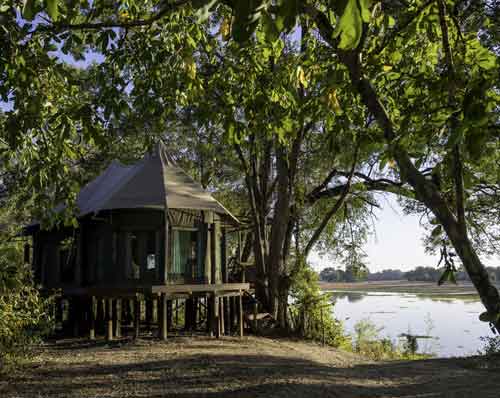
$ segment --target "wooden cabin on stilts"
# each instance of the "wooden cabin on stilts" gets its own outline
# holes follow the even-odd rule
[[[97,335],[103,335],[109,340],[121,337],[125,331],[138,338],[144,330],[157,331],[159,337],[165,340],[173,326],[184,319],[184,329],[190,331],[199,330],[201,324],[210,335],[233,334],[243,336],[243,316],[242,295],[249,290],[249,283],[229,281],[227,244],[229,235],[238,230],[239,223],[235,217],[179,167],[160,143],[154,152],[146,154],[142,160],[132,165],[124,165],[115,161],[99,176],[82,188],[77,198],[79,213],[78,226],[44,230],[34,223],[25,230],[33,239],[33,269],[36,281],[47,291],[58,290],[61,296],[55,312],[72,328],[73,335],[95,339]]]

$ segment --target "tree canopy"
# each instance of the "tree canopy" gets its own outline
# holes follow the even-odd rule
[[[177,149],[185,163],[195,168],[204,186],[217,183],[223,197],[238,206],[251,224],[247,252],[255,261],[262,283],[261,296],[285,323],[289,286],[313,247],[339,248],[352,259],[367,230],[367,210],[376,204],[372,191],[397,193],[408,210],[426,215],[430,232],[428,245],[456,251],[488,310],[486,318],[499,328],[500,300],[477,251],[499,252],[499,119],[498,4],[494,1],[429,0],[397,1],[221,1],[34,1],[3,3],[1,7],[0,95],[8,107],[0,116],[1,131],[2,185],[7,199],[21,201],[30,212],[45,217],[52,204],[73,199],[80,185],[99,168],[100,162],[120,153],[132,157],[161,137]],[[100,62],[80,67],[63,59],[78,61],[92,57]],[[445,257],[446,272],[455,272]]]

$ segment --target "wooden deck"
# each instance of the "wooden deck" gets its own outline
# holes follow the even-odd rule
[[[100,286],[78,287],[72,287],[62,288],[63,295],[68,296],[87,296],[119,298],[132,298],[138,295],[153,296],[164,294],[169,298],[189,296],[204,296],[208,294],[221,297],[236,296],[240,295],[244,291],[250,291],[250,283],[221,283],[219,284],[191,284],[169,285],[154,285],[132,286]]]

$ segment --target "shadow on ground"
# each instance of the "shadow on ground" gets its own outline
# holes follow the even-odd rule
[[[122,356],[132,354],[135,346],[129,345],[126,349],[108,350],[105,354],[100,346],[91,347],[87,356],[82,358],[76,354],[70,366],[60,364],[55,360],[29,367],[19,374],[1,377],[0,382],[0,396],[7,398],[20,397],[198,397],[287,397],[343,397],[347,398],[362,397],[426,397],[498,397],[500,393],[500,368],[482,368],[482,359],[439,359],[409,362],[395,362],[357,365],[350,367],[336,367],[305,359],[291,356],[257,355],[243,353],[231,354],[225,349],[218,353],[213,346],[211,352],[203,352],[203,344],[194,344],[185,352],[179,353],[171,346],[162,359],[148,360],[147,356],[135,361],[133,356],[119,359],[124,363],[107,363],[115,353]],[[92,356],[93,352],[107,357],[107,362],[103,363]]]

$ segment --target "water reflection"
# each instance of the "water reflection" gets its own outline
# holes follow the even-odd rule
[[[337,318],[342,321],[348,333],[352,333],[357,322],[363,319],[370,319],[377,327],[383,327],[379,337],[387,337],[397,342],[401,335],[408,334],[421,336],[419,343],[419,352],[433,353],[439,356],[456,356],[476,354],[478,350],[482,347],[481,336],[491,335],[488,325],[478,320],[478,314],[484,310],[479,300],[470,297],[458,298],[424,297],[406,293],[352,292],[334,292],[333,299],[335,303],[334,312]]]

